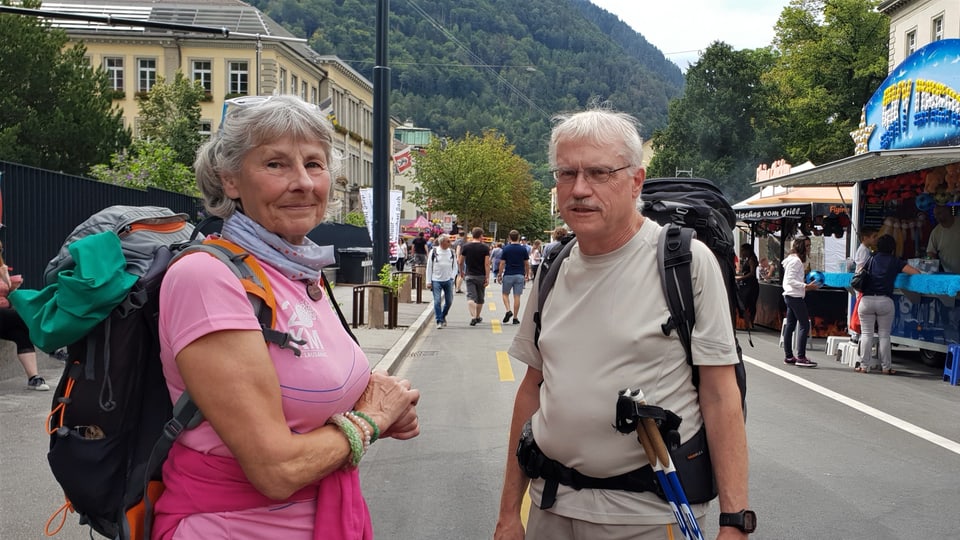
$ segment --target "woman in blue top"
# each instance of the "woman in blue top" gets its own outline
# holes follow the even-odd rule
[[[854,369],[858,372],[867,373],[877,366],[871,366],[873,341],[879,337],[879,356],[882,372],[893,376],[897,372],[892,369],[891,332],[894,321],[895,307],[893,297],[894,283],[899,273],[918,274],[919,270],[905,263],[893,254],[896,244],[892,235],[884,235],[877,239],[877,251],[866,263],[868,272],[858,309],[863,331],[860,343],[861,358],[859,366]],[[876,323],[877,333],[872,332]]]

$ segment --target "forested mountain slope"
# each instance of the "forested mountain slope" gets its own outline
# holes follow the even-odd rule
[[[543,172],[550,117],[561,112],[581,108],[594,99],[609,100],[614,108],[631,113],[643,121],[645,137],[666,123],[668,101],[680,95],[684,76],[663,54],[618,18],[585,0],[392,0],[387,51],[391,70],[391,116],[431,129],[440,135],[458,138],[469,132],[478,134],[490,128],[504,133],[520,154]],[[297,35],[307,37],[312,48],[322,54],[335,54],[373,81],[376,1],[370,0],[252,0],[253,4]]]

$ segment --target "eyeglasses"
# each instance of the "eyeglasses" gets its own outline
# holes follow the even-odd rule
[[[224,102],[222,110],[221,125],[222,125],[226,118],[228,109],[232,107],[235,108],[245,108],[260,105],[272,99],[275,96],[269,95],[267,96],[242,96],[223,101]],[[312,103],[307,104],[319,112],[321,108],[317,105]]]
[[[222,111],[221,124],[225,121],[228,109],[231,107],[241,108],[258,105],[269,101],[274,96],[241,96],[224,101]]]
[[[587,167],[582,169],[564,168],[558,168],[551,171],[557,184],[570,184],[575,183],[581,172],[588,184],[602,184],[608,182],[615,173],[630,168],[632,165],[626,165],[616,169],[604,167]]]

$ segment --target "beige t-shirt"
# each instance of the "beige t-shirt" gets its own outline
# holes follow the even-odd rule
[[[598,256],[585,256],[577,246],[564,261],[544,307],[539,352],[534,345],[534,315],[538,299],[537,287],[532,287],[523,319],[508,354],[543,372],[544,382],[540,389],[540,408],[531,418],[535,440],[546,455],[591,477],[611,477],[649,464],[635,435],[622,435],[613,429],[618,390],[641,388],[648,403],[670,409],[684,418],[679,431],[684,442],[700,428],[702,421],[683,348],[675,332],[666,337],[660,327],[670,317],[657,270],[656,249],[661,227],[647,218],[636,235],[625,245],[614,252]],[[692,242],[692,272],[696,318],[692,341],[693,362],[702,365],[725,365],[738,363],[724,285],[715,257],[702,242]],[[673,522],[671,508],[653,493],[633,493],[615,490],[576,490],[560,485],[553,513],[601,524],[657,524]],[[544,481],[538,479],[531,484],[531,498],[539,505]],[[706,505],[693,506],[698,515],[705,513]]]

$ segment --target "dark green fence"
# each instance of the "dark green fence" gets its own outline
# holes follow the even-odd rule
[[[13,273],[22,274],[25,280],[24,287],[38,289],[43,287],[42,276],[48,261],[56,255],[65,239],[73,229],[91,215],[109,206],[116,205],[142,206],[147,205],[167,207],[175,211],[188,214],[195,222],[201,218],[203,209],[201,201],[192,197],[154,189],[140,190],[120,187],[66,174],[0,161],[0,195],[2,199],[2,229],[0,233],[4,247],[3,256],[7,264],[13,268]]]

